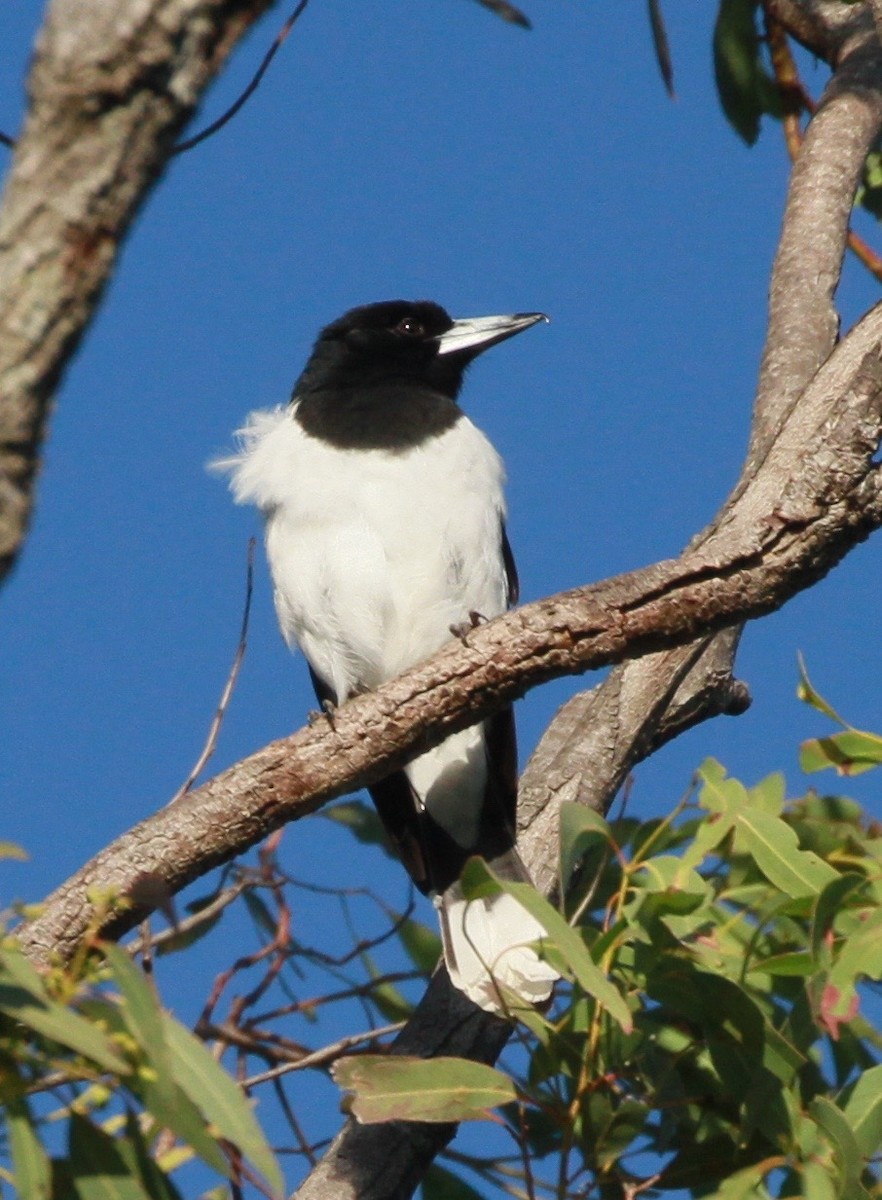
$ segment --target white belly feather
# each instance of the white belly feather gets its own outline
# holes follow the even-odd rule
[[[233,491],[238,501],[256,503],[265,515],[267,550],[274,585],[276,606],[284,637],[300,646],[315,671],[332,689],[339,703],[356,690],[372,689],[433,653],[473,611],[490,618],[506,610],[506,585],[500,551],[500,523],[504,515],[503,470],[499,457],[482,433],[466,418],[427,444],[393,455],[381,450],[341,450],[305,434],[289,410],[254,413],[241,433],[242,453],[220,465],[231,469]]]

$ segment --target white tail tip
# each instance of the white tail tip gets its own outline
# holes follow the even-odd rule
[[[534,1006],[548,999],[559,976],[552,966],[540,958],[530,944],[547,936],[545,929],[515,898],[507,894],[468,901],[447,896],[436,898],[435,903],[439,910],[445,961],[453,984],[486,1011],[505,1015],[520,1003]]]

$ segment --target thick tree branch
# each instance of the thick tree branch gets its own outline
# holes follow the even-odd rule
[[[688,645],[650,655],[616,668],[601,686],[574,696],[556,715],[528,763],[520,783],[518,817],[520,851],[538,889],[547,896],[556,897],[560,805],[565,802],[578,802],[604,814],[630,771],[663,744],[696,723],[724,713],[734,714],[745,710],[749,702],[745,687],[731,678],[731,661],[739,630],[733,629]]]
[[[28,85],[31,105],[15,151],[0,213],[0,582],[8,574],[22,547],[33,507],[35,483],[51,398],[95,310],[114,267],[118,249],[134,217],[164,169],[175,140],[235,44],[273,0],[138,0],[134,3],[97,5],[85,0],[53,0],[39,38]]]
[[[836,67],[846,46],[855,35],[859,36],[868,30],[871,18],[865,7],[860,4],[844,3],[840,0],[763,0],[764,7],[775,19],[787,28],[788,33],[819,59]]]
[[[765,452],[784,413],[793,405],[831,351],[838,334],[839,321],[833,298],[839,281],[854,196],[868,151],[882,123],[882,49],[871,22],[861,20],[810,124],[793,169],[789,198],[772,276],[769,321],[756,401],[748,465]]]

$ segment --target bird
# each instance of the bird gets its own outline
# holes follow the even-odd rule
[[[548,318],[536,312],[455,320],[435,302],[392,300],[355,307],[321,330],[287,406],[252,412],[236,435],[237,451],[212,465],[227,474],[235,502],[255,504],[262,514],[277,617],[287,645],[304,653],[317,697],[327,712],[395,677],[477,623],[500,615],[518,601],[518,577],[506,530],[505,473],[499,454],[457,403],[466,370],[478,354]],[[514,1004],[536,1005],[548,1001],[559,973],[535,949],[547,932],[511,894],[466,900],[458,880],[468,858],[479,854],[505,879],[530,882],[515,846],[517,771],[514,717],[510,705],[411,760],[369,789],[390,841],[414,882],[438,909],[445,962],[453,985],[486,1011],[506,1014]]]

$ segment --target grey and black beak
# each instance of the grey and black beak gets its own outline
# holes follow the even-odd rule
[[[549,321],[544,313],[522,313],[512,315],[479,317],[454,320],[452,327],[437,338],[439,356],[463,354],[470,358],[541,321]]]

